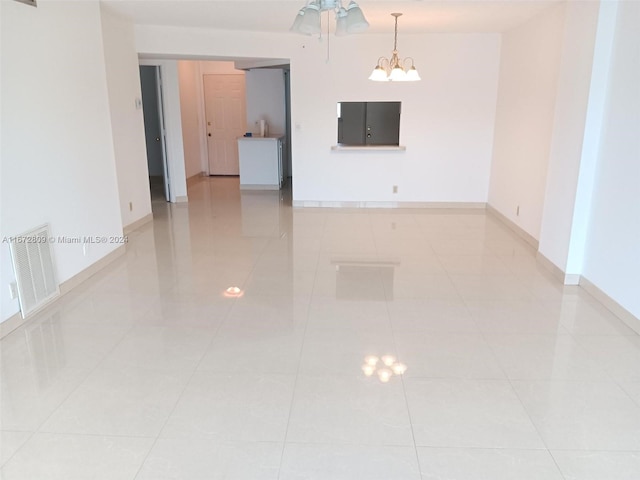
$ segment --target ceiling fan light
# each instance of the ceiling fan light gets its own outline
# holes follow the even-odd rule
[[[304,32],[301,32],[300,27],[303,22],[305,13],[303,8],[301,9],[296,16],[290,30],[291,31],[295,33],[299,33],[301,34]]]
[[[348,13],[345,9],[341,7],[336,13],[336,27],[335,36],[344,36],[349,33],[347,29],[348,25],[347,19]]]
[[[347,7],[347,33],[360,33],[366,30],[369,26],[369,24],[364,16],[363,12],[357,4],[352,0]]]
[[[299,26],[299,32],[306,35],[319,34],[321,33],[320,10],[319,6],[313,3],[308,5],[302,10],[304,13],[302,20]]]
[[[347,6],[343,8],[343,0],[306,0],[306,5],[298,12],[290,29],[291,32],[307,35],[321,34],[322,25],[321,18],[321,13],[331,11],[335,11],[335,36],[342,36],[353,33],[359,33],[365,31],[369,26],[362,11],[355,1],[351,0]]]
[[[341,1],[339,0],[315,0],[317,1],[313,3],[319,3],[320,5],[321,11],[329,10],[333,10],[341,6]]]

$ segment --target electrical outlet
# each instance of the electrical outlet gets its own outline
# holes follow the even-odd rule
[[[516,215],[519,216],[520,208],[519,204],[516,209]]]
[[[17,282],[11,282],[9,285],[10,294],[10,298],[12,299],[16,299],[18,296]]]
[[[133,209],[133,203],[131,202],[129,202],[129,210],[132,211]]]
[[[393,185],[392,193],[395,194],[399,193],[398,192],[398,187],[397,185]]]

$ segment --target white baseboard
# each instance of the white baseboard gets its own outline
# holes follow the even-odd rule
[[[564,285],[579,285],[582,278],[580,274],[565,274],[564,277]]]
[[[1,323],[0,324],[0,339],[3,338],[16,329],[22,325],[26,320],[22,318],[21,312],[17,312],[17,313],[13,315]]]
[[[275,191],[280,190],[280,189],[279,185],[254,184],[240,184],[239,189],[242,190],[264,190]]]
[[[149,213],[149,214],[133,222],[128,225],[123,227],[123,235],[128,235],[139,228],[147,223],[151,222],[153,219],[153,213]]]
[[[188,196],[184,195],[186,196],[176,196],[175,204],[176,203],[188,203]]]
[[[187,178],[186,181],[187,187],[189,187],[195,184],[200,182],[206,176],[206,172],[200,172]]]
[[[120,245],[114,250],[77,274],[60,284],[60,293],[63,295],[69,292],[97,273],[119,257],[125,254],[125,245]]]
[[[608,309],[634,331],[640,334],[640,319],[636,317],[603,291],[587,279],[581,276],[579,283],[580,286]]]
[[[538,240],[504,215],[493,207],[487,203],[487,211],[495,217],[527,243],[533,247],[538,251],[539,245]]]
[[[482,202],[389,202],[367,201],[321,201],[295,200],[291,203],[293,207],[315,208],[380,208],[395,209],[399,208],[416,209],[486,209],[486,203]]]
[[[60,295],[45,306],[25,318],[19,312],[0,323],[0,339],[4,337],[31,319],[46,315],[48,311],[57,304],[58,300],[97,273],[125,253],[125,245],[120,245],[113,251],[69,279],[61,283],[59,287]]]
[[[536,255],[536,260],[546,269],[552,273],[554,277],[560,281],[564,285],[568,285],[575,286],[580,284],[581,274],[568,274],[564,272],[561,268],[556,265],[539,251],[538,251]]]
[[[536,255],[536,259],[538,263],[551,273],[557,280],[564,284],[564,279],[565,275],[563,271],[539,251],[538,251]]]
[[[558,280],[564,285],[579,285],[581,277],[579,274],[567,274],[539,251],[539,244],[538,240],[493,207],[491,205],[487,205],[487,211],[494,216],[523,240],[537,250],[536,260]]]

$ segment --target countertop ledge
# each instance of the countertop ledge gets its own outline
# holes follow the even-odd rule
[[[254,136],[248,137],[242,136],[238,137],[238,140],[275,140],[280,139],[285,137],[285,135],[281,134],[273,134],[275,135],[264,136],[266,137]]]
[[[385,145],[365,146],[352,146],[338,145],[334,145],[330,147],[332,151],[342,151],[349,152],[347,151],[360,152],[383,151],[406,151],[406,146]]]

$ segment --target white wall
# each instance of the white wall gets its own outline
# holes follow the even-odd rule
[[[201,163],[201,147],[200,114],[201,106],[200,102],[198,82],[201,82],[200,69],[197,61],[178,61],[181,117],[186,178],[200,174],[203,170]]]
[[[564,4],[544,12],[526,23],[503,34],[494,146],[489,195],[489,204],[536,239],[539,235],[545,191],[546,177],[553,123],[565,11]]]
[[[298,58],[291,59],[294,201],[453,202],[487,202],[498,78],[500,39],[498,35],[433,35],[403,35],[399,40],[400,54],[414,57],[422,82],[389,84],[369,81],[367,78],[381,53],[389,55],[390,39],[388,35],[347,36],[340,48],[334,45],[329,63],[325,63],[326,45],[311,41]],[[401,101],[400,144],[406,146],[406,152],[331,152],[329,148],[337,142],[336,104],[342,101]],[[393,185],[398,185],[398,194],[392,194]]]
[[[120,204],[120,211],[124,227],[150,214],[151,210],[147,160],[144,131],[144,121],[142,109],[136,106],[136,100],[141,100],[141,89],[137,54],[135,50],[132,23],[101,9],[101,20],[109,102]]]
[[[640,318],[640,215],[639,187],[640,183],[640,94],[640,33],[637,28],[640,23],[640,4],[636,2],[619,2],[616,29],[599,156],[585,258],[583,276],[602,290],[638,318]]]
[[[137,48],[140,54],[281,58],[291,59],[291,80],[294,201],[469,202],[487,202],[499,66],[500,36],[496,34],[454,34],[400,35],[399,44],[401,54],[414,57],[424,81],[413,84],[382,84],[368,81],[367,77],[381,54],[391,55],[392,35],[358,35],[331,39],[331,59],[326,63],[326,43],[310,38],[289,34],[243,33],[138,25],[136,29]],[[400,142],[408,148],[404,153],[332,153],[330,147],[336,143],[337,131],[336,105],[339,101],[363,101],[401,100],[403,104]],[[399,194],[392,194],[392,185],[399,185]]]
[[[53,235],[121,235],[122,228],[104,56],[101,34],[100,8],[97,2],[39,2],[38,9],[15,2],[0,1],[2,82],[1,163],[1,236],[16,235],[44,223],[50,223]],[[54,245],[54,254],[59,280],[65,281],[117,248],[116,244],[91,245],[85,257],[81,245]],[[2,304],[2,321],[17,311],[17,304],[6,300],[7,284],[0,286]],[[2,255],[3,271],[6,262]]]
[[[199,61],[200,70],[202,75],[209,74],[245,74],[245,71],[236,69],[233,61]]]
[[[574,208],[565,274],[565,283],[574,283],[578,281],[583,270],[583,263],[590,219],[595,180],[597,175],[597,166],[603,127],[606,121],[604,111],[607,98],[607,87],[612,63],[611,59],[616,27],[618,2],[612,1],[603,2],[600,4],[595,42],[587,112],[585,122],[583,143],[574,202]]]
[[[566,16],[562,47],[561,59],[548,168],[542,221],[540,231],[539,252],[561,270],[567,273],[567,268],[580,166],[582,157],[593,67],[594,49],[598,22],[599,2],[569,2],[566,6]]]
[[[246,98],[247,120],[247,130],[256,134],[260,133],[259,122],[262,118],[267,122],[270,134],[284,134],[286,130],[285,95],[284,72],[280,69],[254,69],[246,72]]]

